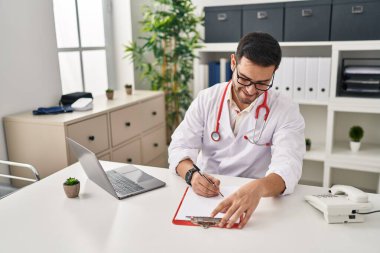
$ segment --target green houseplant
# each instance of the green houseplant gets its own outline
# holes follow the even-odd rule
[[[80,189],[80,182],[79,180],[75,178],[69,177],[63,184],[64,189],[65,193],[66,194],[68,198],[73,198],[78,197]]]
[[[145,5],[143,9],[144,16],[141,22],[144,36],[138,38],[142,41],[142,46],[135,41],[125,46],[125,50],[126,56],[133,60],[136,68],[140,73],[142,78],[150,83],[152,90],[163,90],[165,95],[167,130],[168,143],[172,133],[182,120],[186,111],[192,100],[188,85],[192,78],[193,68],[194,50],[200,47],[200,35],[197,29],[198,25],[203,23],[203,18],[199,17],[194,14],[195,7],[190,0],[154,0],[151,6]],[[148,56],[153,56],[153,60]]]
[[[112,100],[114,96],[114,90],[110,88],[109,88],[105,90],[107,98],[107,99]]]
[[[361,142],[360,142],[364,135],[364,131],[362,127],[358,126],[352,126],[349,131],[349,136],[351,140],[350,145],[351,151],[353,152],[357,152],[360,148]]]

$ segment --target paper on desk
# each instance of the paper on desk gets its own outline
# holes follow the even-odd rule
[[[184,198],[181,206],[176,216],[176,220],[191,220],[185,216],[210,216],[211,213],[224,198],[219,195],[215,197],[209,198],[203,197],[198,195],[193,191],[191,187],[190,187],[187,192]],[[239,188],[236,186],[227,186],[221,188],[222,194],[226,197],[234,192]],[[220,213],[215,217],[222,218],[224,214]]]

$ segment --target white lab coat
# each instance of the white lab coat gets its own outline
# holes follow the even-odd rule
[[[285,195],[291,193],[301,177],[303,157],[305,153],[304,120],[299,111],[299,106],[286,97],[275,91],[269,89],[267,101],[270,111],[265,128],[260,139],[260,143],[272,142],[272,146],[259,146],[252,144],[243,137],[248,133],[252,133],[256,120],[254,116],[257,106],[261,104],[264,96],[259,97],[249,116],[241,124],[239,131],[235,137],[231,128],[227,95],[224,101],[219,130],[221,137],[220,141],[216,142],[211,139],[211,134],[215,129],[218,109],[221,101],[222,95],[227,83],[221,83],[201,91],[189,108],[182,122],[172,135],[172,139],[169,149],[169,169],[175,173],[175,169],[180,161],[189,158],[205,172],[209,173],[252,178],[261,178],[270,173],[276,173],[282,177],[286,185]],[[264,110],[260,110],[259,123],[263,122]],[[257,126],[257,131],[262,130]]]

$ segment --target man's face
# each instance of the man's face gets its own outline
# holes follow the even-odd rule
[[[271,83],[273,74],[275,70],[275,66],[263,67],[256,64],[244,57],[243,57],[237,62],[235,55],[231,55],[231,67],[233,71],[233,75],[232,79],[234,92],[239,103],[244,107],[248,107],[258,97],[266,90]],[[249,86],[243,86],[249,84],[253,84]]]

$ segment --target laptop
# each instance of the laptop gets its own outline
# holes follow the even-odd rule
[[[165,186],[166,183],[146,173],[132,165],[128,165],[105,172],[95,154],[70,138],[66,137],[70,148],[79,161],[89,179],[95,183],[117,199],[122,199],[146,192],[152,190]]]

